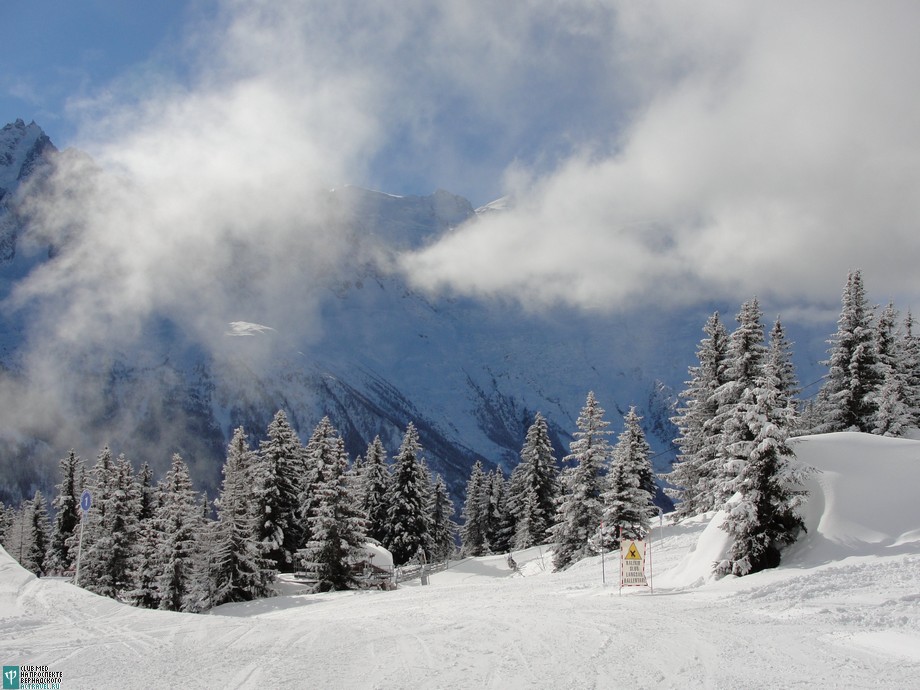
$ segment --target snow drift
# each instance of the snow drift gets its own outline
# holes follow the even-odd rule
[[[807,533],[783,553],[782,563],[784,567],[808,568],[853,557],[887,556],[910,552],[920,553],[920,510],[916,509],[917,491],[920,486],[920,441],[880,437],[863,433],[841,432],[793,439],[793,449],[799,462],[813,470],[806,484],[808,499],[802,512]],[[715,579],[712,573],[712,564],[726,557],[730,544],[728,534],[720,528],[725,518],[724,512],[718,511],[711,516],[697,543],[680,563],[660,578],[659,585],[669,587],[696,586]]]

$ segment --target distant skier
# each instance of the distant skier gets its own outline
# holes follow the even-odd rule
[[[509,568],[514,572],[518,572],[518,566],[511,553],[509,553],[507,559],[507,563]]]

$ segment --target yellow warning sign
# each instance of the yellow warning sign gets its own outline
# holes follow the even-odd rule
[[[621,587],[640,586],[649,586],[645,572],[647,544],[644,540],[624,540],[621,544]]]

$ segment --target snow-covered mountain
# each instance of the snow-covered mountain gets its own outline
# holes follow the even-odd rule
[[[10,216],[9,207],[12,193],[16,190],[22,180],[34,176],[46,161],[56,150],[49,138],[34,121],[27,125],[21,119],[0,129],[0,262],[7,263],[14,258],[16,243],[16,234],[19,228]]]
[[[151,314],[131,344],[83,352],[67,364],[65,380],[50,382],[80,418],[66,422],[37,410],[23,423],[3,429],[0,498],[13,498],[53,482],[55,462],[71,447],[91,459],[105,443],[135,459],[164,469],[171,452],[181,451],[202,487],[214,488],[231,430],[242,423],[255,441],[278,408],[284,408],[303,438],[327,414],[343,435],[352,456],[362,452],[377,433],[394,454],[407,423],[414,420],[433,471],[443,474],[456,498],[461,494],[472,463],[478,458],[508,470],[514,466],[527,428],[537,410],[548,418],[558,453],[565,453],[588,390],[594,390],[615,432],[622,428],[622,415],[636,404],[655,451],[658,469],[665,469],[672,457],[670,411],[673,393],[684,380],[709,309],[607,315],[556,309],[535,315],[508,303],[423,294],[410,287],[402,275],[386,269],[396,252],[421,245],[480,213],[503,213],[505,200],[475,211],[467,200],[444,191],[421,197],[401,197],[350,187],[329,191],[327,202],[338,210],[350,248],[345,259],[327,268],[320,283],[318,324],[306,334],[295,324],[265,320],[248,312],[232,318],[205,344],[165,313]],[[0,298],[6,298],[34,267],[47,260],[47,251],[16,259],[17,243],[29,221],[15,209],[28,187],[21,185],[56,151],[39,127],[18,122],[4,128],[0,140],[0,185],[4,190],[2,217],[9,243],[0,260]],[[16,386],[40,385],[28,380],[27,314],[4,310],[1,365],[6,371],[5,404],[11,404]]]

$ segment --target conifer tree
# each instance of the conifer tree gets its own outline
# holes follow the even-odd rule
[[[197,528],[200,524],[200,512],[197,497],[191,483],[187,465],[178,453],[173,455],[170,469],[160,486],[160,503],[156,518],[160,532],[160,542],[157,556],[159,575],[157,582],[160,610],[184,611],[190,609],[189,594],[193,588],[196,575]]]
[[[885,372],[881,387],[874,396],[875,411],[873,417],[873,425],[871,432],[875,434],[892,437],[901,437],[914,425],[916,412],[909,406],[908,399],[909,394],[903,377],[896,369],[888,368]]]
[[[0,543],[6,544],[6,539],[11,525],[13,514],[13,509],[6,507],[4,503],[0,500]]]
[[[821,421],[814,431],[821,433],[846,430],[871,431],[876,408],[873,395],[881,383],[876,337],[872,323],[874,311],[867,299],[860,271],[850,271],[843,293],[841,313],[838,322],[838,330],[830,341],[829,360],[825,363],[830,367],[819,396],[818,411]]]
[[[254,501],[260,513],[258,537],[267,547],[267,557],[273,568],[286,572],[293,569],[293,553],[302,543],[304,538],[303,523],[298,512],[301,503],[302,483],[304,472],[304,451],[283,410],[279,410],[268,428],[268,439],[261,443],[258,458],[253,474]]]
[[[37,489],[31,502],[29,502],[25,513],[29,531],[29,545],[22,562],[22,566],[39,576],[46,574],[46,566],[50,527],[46,504],[43,495]]]
[[[593,392],[589,392],[586,402],[576,423],[578,428],[574,435],[575,439],[570,446],[571,453],[562,461],[575,464],[563,473],[564,490],[557,512],[557,522],[552,533],[557,545],[554,555],[554,568],[559,570],[584,557],[595,553],[590,541],[595,535],[601,522],[603,508],[601,495],[604,487],[604,474],[609,462],[611,450],[607,437],[611,432],[605,428],[610,424],[603,419],[604,411],[598,403]]]
[[[52,502],[52,506],[56,512],[49,551],[49,559],[52,569],[59,571],[68,571],[73,568],[75,555],[72,550],[74,534],[81,520],[80,497],[83,488],[80,483],[82,475],[82,461],[72,449],[67,456],[61,459],[59,465],[61,480],[56,487],[56,495]]]
[[[206,493],[202,493],[199,503],[199,511],[194,529],[194,547],[191,562],[191,583],[184,601],[184,611],[196,613],[205,611],[215,606],[215,592],[217,556],[217,540],[218,522],[211,518],[211,504],[207,497]]]
[[[267,596],[273,573],[264,553],[265,545],[257,537],[256,516],[251,508],[249,495],[251,471],[255,461],[255,455],[249,446],[243,427],[237,427],[229,444],[223,471],[223,481],[218,502],[219,519],[215,527],[212,569],[211,577],[213,584],[211,595],[211,605],[215,606],[229,602],[247,601]]]
[[[31,531],[28,527],[30,508],[30,501],[26,500],[20,503],[18,508],[11,506],[5,509],[3,526],[4,536],[3,546],[12,558],[21,564],[25,561],[29,546]]]
[[[880,382],[877,389],[867,397],[874,408],[871,433],[888,436],[902,436],[914,423],[914,411],[910,406],[909,372],[906,363],[905,355],[909,353],[909,345],[898,327],[898,313],[890,302],[880,313],[876,324],[875,343],[878,359],[876,370]]]
[[[144,522],[154,517],[157,507],[157,494],[156,487],[153,480],[153,473],[148,463],[144,462],[136,475],[136,481],[138,488],[138,518],[139,522]]]
[[[129,560],[128,575],[129,585],[123,595],[125,601],[135,606],[152,609],[158,608],[160,603],[158,580],[161,575],[159,557],[161,534],[157,518],[157,512],[159,505],[159,493],[154,483],[153,473],[148,463],[144,462],[135,475],[135,484],[137,488],[137,519],[136,538]]]
[[[520,462],[510,480],[509,497],[509,511],[515,516],[514,548],[518,550],[546,542],[555,517],[556,503],[559,492],[558,481],[558,469],[545,418],[538,412],[527,432],[522,449]]]
[[[758,378],[763,375],[767,357],[761,307],[755,298],[743,304],[737,316],[738,328],[731,334],[726,355],[725,383],[714,393],[719,405],[714,425],[720,429],[718,452],[703,473],[710,478],[708,490],[708,510],[721,508],[731,495],[727,488],[734,477],[729,446],[735,443],[744,432],[736,423],[746,391],[754,387]]]
[[[439,562],[446,560],[452,555],[455,549],[455,536],[457,532],[457,524],[452,520],[455,509],[446,485],[441,476],[437,475],[434,485],[431,524],[432,560]]]
[[[727,449],[732,466],[729,474],[734,478],[725,493],[738,496],[726,505],[727,517],[721,526],[732,538],[729,557],[715,566],[716,572],[723,574],[732,573],[739,576],[779,565],[781,548],[794,542],[804,525],[796,510],[804,501],[804,492],[800,487],[807,472],[796,462],[788,441],[789,429],[794,420],[794,412],[790,404],[783,406],[777,379],[768,369],[756,382],[754,387],[746,389],[733,421],[736,431],[733,442]]]
[[[299,484],[299,491],[297,517],[301,524],[301,531],[305,544],[311,540],[310,521],[318,506],[320,486],[327,480],[324,474],[329,465],[329,458],[338,451],[339,435],[328,416],[324,416],[312,433],[304,449],[303,456],[303,475]]]
[[[655,492],[652,467],[650,460],[650,448],[640,424],[641,420],[633,405],[626,416],[624,431],[619,435],[617,443],[613,450],[613,460],[604,497],[604,548],[619,548],[619,536],[631,539],[643,539],[649,530],[651,513],[656,510],[653,503]]]
[[[429,499],[431,491],[427,470],[423,467],[420,458],[421,449],[417,429],[410,421],[393,467],[393,479],[388,497],[389,511],[389,519],[385,545],[393,555],[395,564],[400,565],[415,557],[419,551],[428,548],[431,542],[430,507]]]
[[[481,461],[477,459],[471,470],[471,474],[466,486],[466,495],[462,515],[464,522],[461,528],[461,555],[475,557],[486,555],[487,551],[487,490],[490,486],[485,475]]]
[[[920,427],[920,339],[913,332],[914,323],[912,315],[909,310],[904,318],[899,348],[900,356],[899,369],[902,373],[902,378],[904,389],[904,400],[911,413],[910,427]]]
[[[792,344],[788,341],[785,330],[779,318],[777,318],[771,330],[769,343],[765,366],[769,367],[777,379],[777,388],[780,404],[785,407],[787,402],[792,402],[795,410],[795,402],[801,391],[792,359]]]
[[[387,463],[387,454],[378,435],[368,446],[363,465],[361,488],[361,507],[365,515],[367,536],[381,543],[385,540],[388,520],[389,506],[387,500],[391,479],[390,472]]]
[[[513,533],[513,527],[510,523],[506,509],[505,492],[505,482],[503,473],[500,467],[496,467],[487,477],[486,538],[487,550],[492,553],[504,553],[510,550]]]
[[[888,370],[899,371],[900,350],[901,340],[898,328],[898,313],[893,304],[889,303],[879,314],[875,326],[875,348],[877,356],[876,370],[878,379],[882,379]]]
[[[159,559],[161,535],[156,516],[151,516],[139,521],[137,535],[129,566],[129,586],[124,594],[125,601],[135,606],[150,609],[159,608],[160,603],[159,586],[158,582],[162,574],[161,570],[162,564]]]
[[[726,362],[728,346],[728,334],[717,311],[708,320],[703,330],[706,335],[701,341],[697,350],[698,365],[689,368],[690,379],[680,396],[685,402],[672,420],[679,430],[679,437],[674,442],[681,449],[667,480],[675,487],[664,490],[667,495],[678,500],[675,512],[675,520],[686,518],[712,509],[712,473],[717,465],[713,462],[720,452],[721,432],[716,419],[719,407],[716,393],[726,382]]]
[[[298,555],[308,576],[315,580],[319,591],[339,590],[353,588],[358,584],[351,566],[360,556],[365,539],[363,516],[358,512],[356,498],[350,493],[347,473],[348,463],[344,442],[333,429],[328,443],[323,444],[321,457],[317,459],[322,463],[321,480],[317,486],[309,521],[310,539]]]
[[[92,509],[87,513],[81,564],[80,585],[98,594],[114,598],[130,587],[130,562],[135,546],[138,506],[138,493],[130,463],[123,454],[113,460],[109,447],[105,447],[100,453],[90,475],[89,483],[93,499]]]

